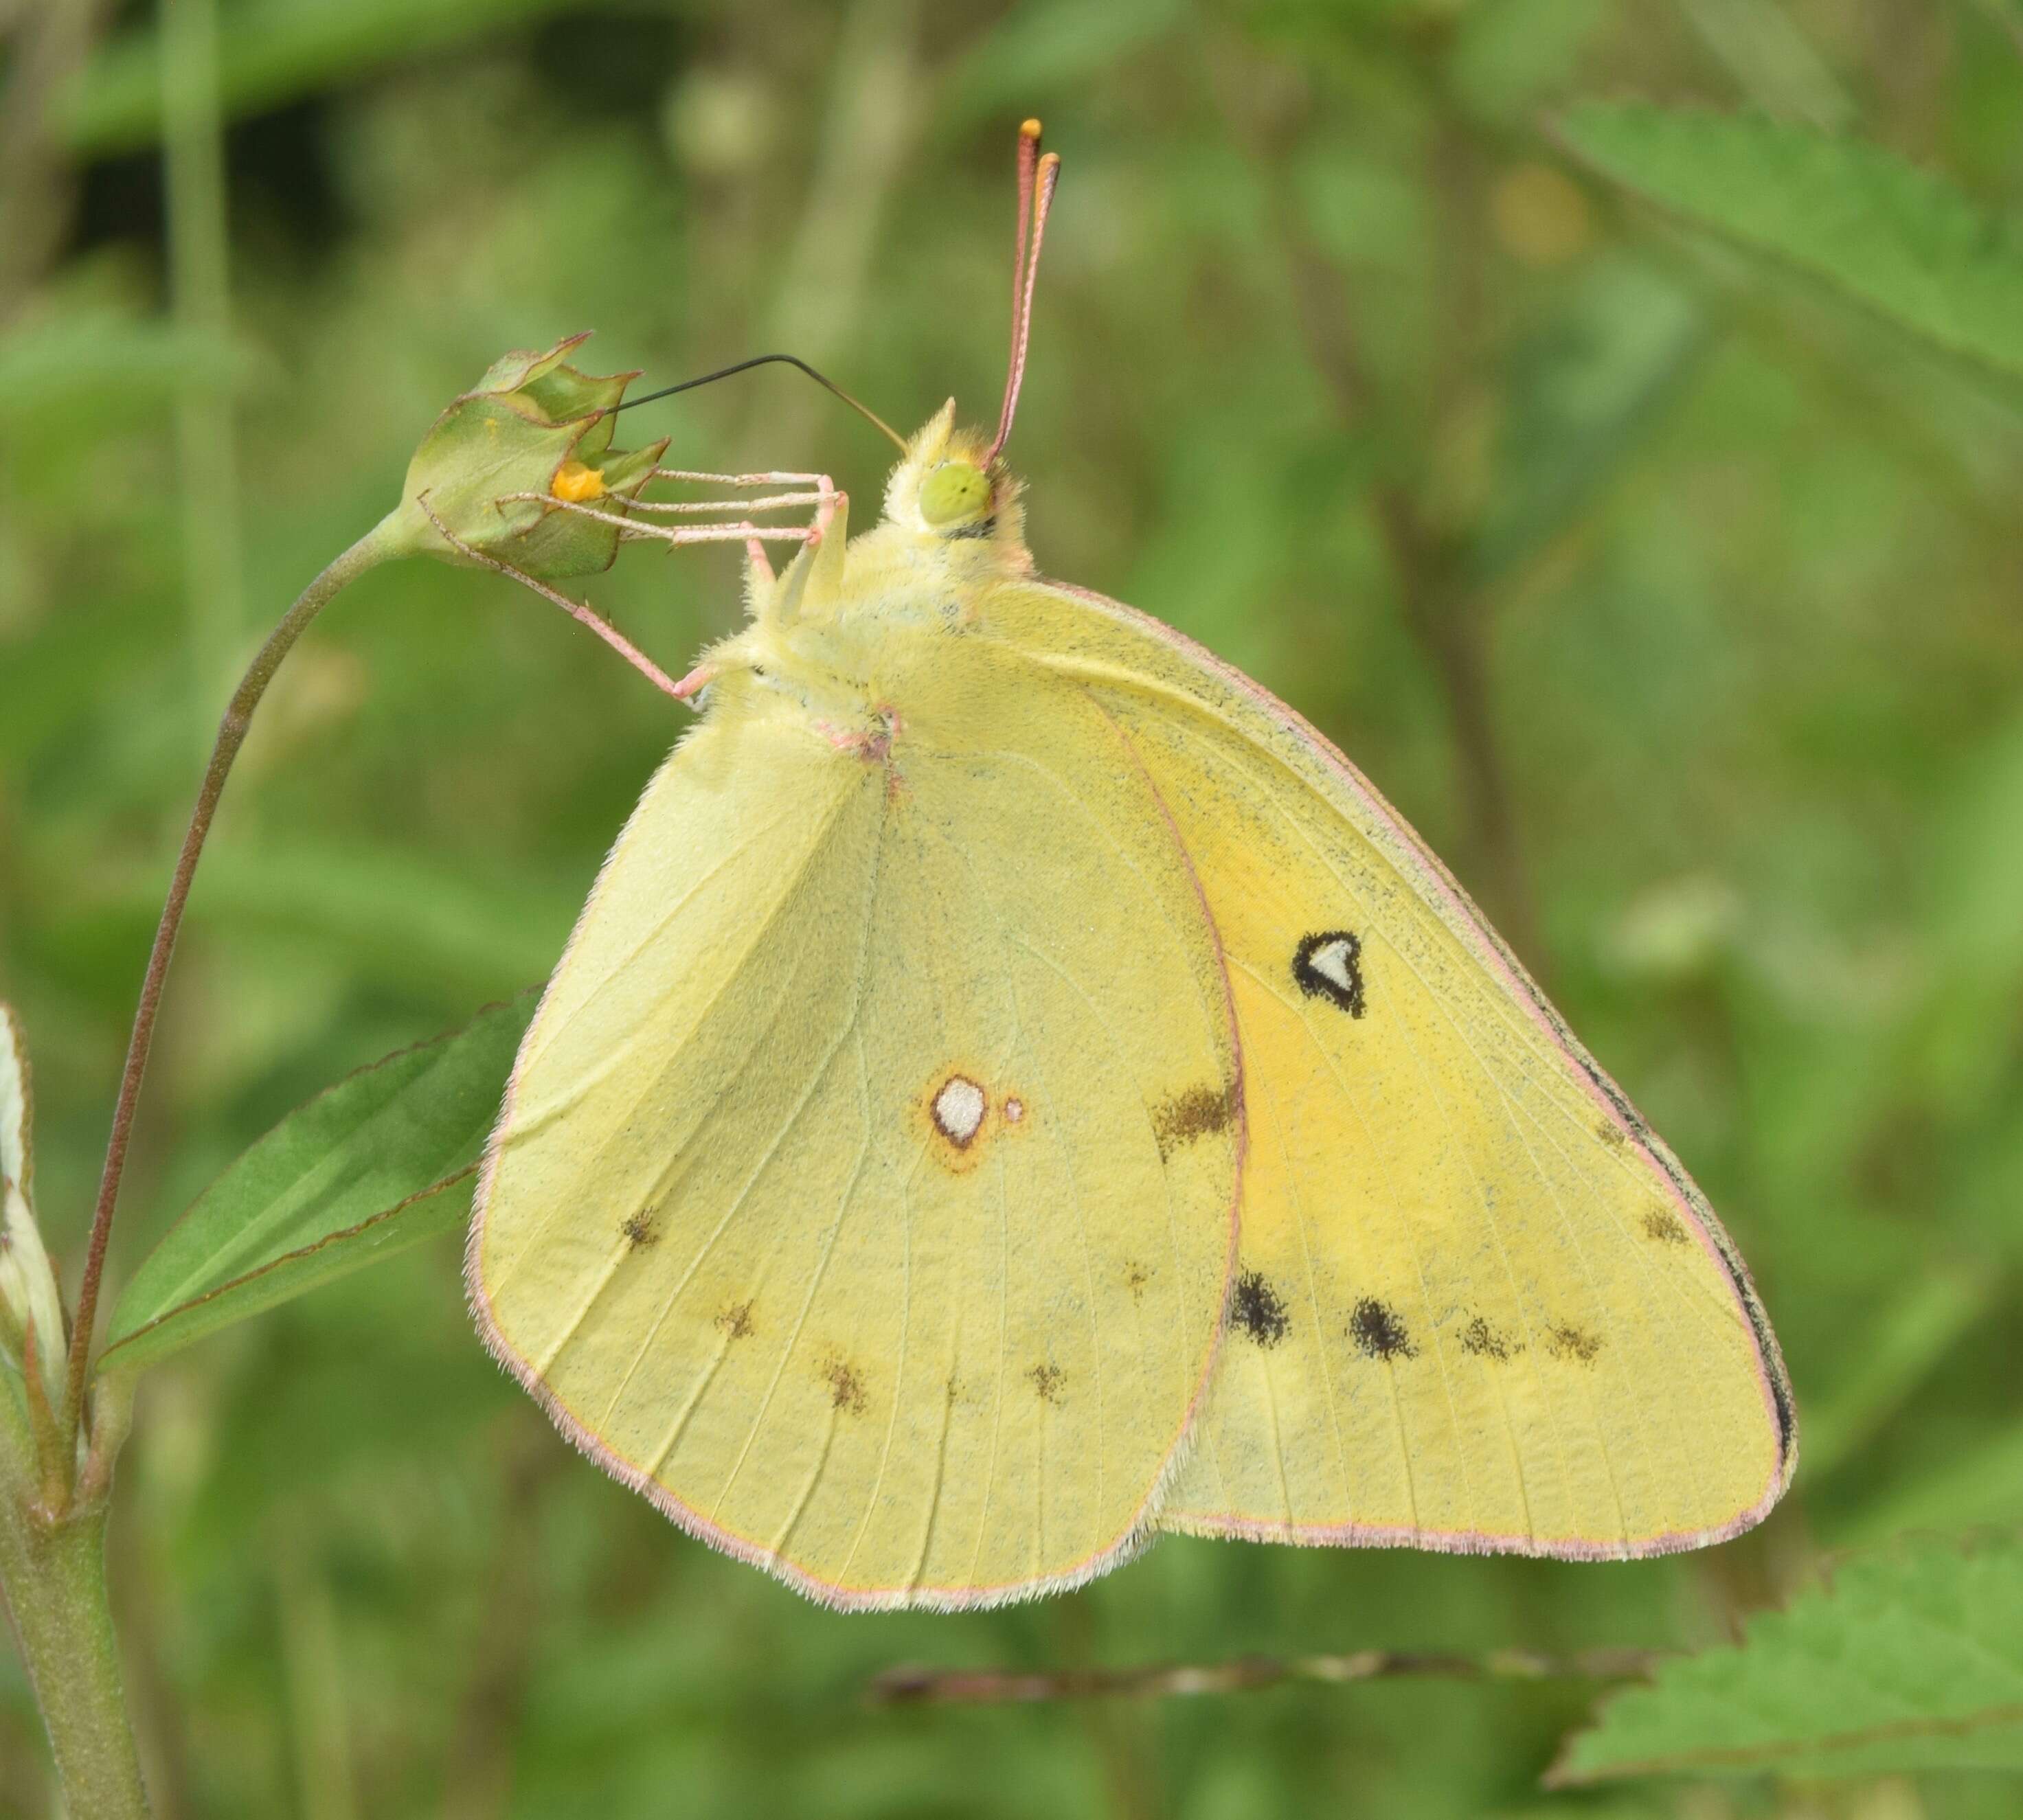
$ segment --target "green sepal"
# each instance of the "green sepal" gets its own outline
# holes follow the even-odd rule
[[[613,415],[635,372],[598,378],[568,364],[565,356],[587,337],[577,334],[543,353],[517,350],[495,362],[476,388],[454,400],[429,429],[412,459],[389,534],[409,550],[461,562],[469,560],[445,541],[428,516],[430,510],[461,543],[543,580],[555,580],[602,572],[614,561],[621,534],[618,524],[565,509],[551,492],[558,473],[574,461],[604,473],[604,492],[587,504],[612,517],[623,517],[668,446],[664,440],[635,451],[613,452]]]

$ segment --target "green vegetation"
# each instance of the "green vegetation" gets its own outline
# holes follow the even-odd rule
[[[2023,11],[2006,0],[1685,0],[1617,9],[1583,0],[997,0],[981,8],[718,0],[175,0],[163,13],[57,0],[0,11],[0,978],[35,1062],[34,1140],[0,1127],[0,1156],[73,1299],[147,948],[221,710],[286,604],[309,584],[197,874],[120,1200],[82,1456],[26,1244],[0,1273],[0,1564],[82,1819],[134,1811],[101,1559],[155,1811],[170,1816],[1287,1815],[1990,1820],[2015,1811],[2023,1755],[2023,622],[2014,500],[2023,477]],[[1253,672],[1341,741],[1450,863],[1707,1189],[1756,1270],[1797,1385],[1805,1451],[1794,1490],[1762,1529],[1709,1553],[1611,1567],[1172,1540],[1073,1598],[985,1615],[838,1617],[691,1540],[573,1456],[472,1337],[453,1237],[507,1058],[605,850],[686,714],[558,612],[473,565],[377,559],[444,545],[412,496],[426,484],[457,538],[575,590],[671,675],[740,615],[737,546],[613,554],[616,528],[488,505],[587,452],[619,510],[650,464],[824,470],[868,501],[890,451],[860,420],[779,366],[633,411],[584,443],[569,401],[619,393],[527,355],[594,327],[595,364],[661,384],[775,349],[810,360],[903,428],[956,392],[972,419],[995,411],[1012,240],[1011,133],[1035,113],[1066,159],[1015,459],[1043,565],[1160,614]],[[0,1650],[0,1820],[50,1812],[54,1774],[24,1667]],[[901,1665],[977,1671],[967,1703],[920,1696]],[[477,474],[459,426],[492,423],[512,459]],[[134,1395],[105,1550],[103,1489]]]

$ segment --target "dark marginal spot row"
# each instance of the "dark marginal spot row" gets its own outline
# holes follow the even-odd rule
[[[1790,1387],[1765,1312],[1733,1244],[1718,1221],[1710,1217],[1703,1222],[1749,1323],[1769,1383],[1777,1429],[1780,1461],[1788,1463],[1795,1434],[1795,1417]],[[1563,1021],[1542,1000],[1539,1000],[1567,1051],[1645,1148],[1688,1205],[1694,1204],[1694,1190],[1677,1167],[1662,1149],[1651,1145],[1649,1127],[1608,1076],[1580,1051]]]
[[[1043,1362],[1030,1368],[1024,1376],[1032,1383],[1040,1401],[1057,1407],[1064,1401],[1065,1373],[1055,1365]]]
[[[1364,982],[1360,964],[1362,943],[1358,935],[1345,929],[1319,931],[1304,937],[1297,945],[1292,967],[1293,978],[1304,996],[1322,998],[1357,1019],[1365,1015]]]
[[[728,1306],[715,1317],[715,1324],[730,1339],[736,1340],[748,1337],[755,1331],[752,1317],[753,1300],[748,1299]]]
[[[1591,1365],[1602,1348],[1602,1339],[1568,1323],[1560,1322],[1547,1328],[1547,1347],[1555,1358]]]
[[[1524,1343],[1513,1340],[1494,1328],[1484,1317],[1478,1314],[1470,1321],[1461,1336],[1461,1348],[1465,1353],[1500,1363],[1505,1362],[1525,1350]]]
[[[658,1236],[646,1213],[635,1213],[620,1223],[620,1233],[628,1241],[631,1248],[635,1250],[657,1242]]]
[[[1263,1274],[1254,1270],[1244,1272],[1238,1277],[1231,1301],[1231,1317],[1235,1326],[1259,1346],[1267,1348],[1275,1347],[1286,1337],[1290,1325],[1286,1305]]]
[[[1642,1222],[1644,1233],[1652,1240],[1668,1244],[1683,1245],[1689,1243],[1689,1236],[1685,1226],[1670,1209],[1655,1208],[1646,1212]]]
[[[1237,1110],[1236,1091],[1232,1086],[1204,1086],[1189,1088],[1161,1102],[1151,1110],[1151,1126],[1163,1160],[1176,1149],[1203,1136],[1223,1132],[1234,1122]]]
[[[1418,1354],[1403,1318],[1396,1310],[1374,1298],[1365,1297],[1358,1302],[1352,1310],[1348,1328],[1349,1336],[1365,1356],[1387,1361],[1396,1358],[1415,1357]]]
[[[1600,1092],[1629,1133],[1641,1142],[1650,1138],[1650,1127],[1614,1082],[1588,1058],[1579,1052],[1564,1023],[1554,1012],[1551,1018],[1570,1054],[1597,1091]]]
[[[1795,1416],[1791,1387],[1764,1310],[1732,1241],[1697,1197],[1696,1191],[1673,1159],[1653,1142],[1650,1128],[1616,1087],[1582,1050],[1564,1019],[1518,967],[1516,973],[1532,1004],[1553,1032],[1563,1051],[1608,1102],[1688,1205],[1695,1207],[1748,1321],[1767,1380],[1776,1427],[1780,1465],[1788,1471],[1795,1438]],[[1516,967],[1513,956],[1488,926],[1477,917],[1476,926],[1485,941]]]
[[[851,1415],[862,1415],[868,1405],[868,1399],[862,1379],[853,1367],[840,1358],[832,1358],[825,1365],[822,1374],[830,1387],[832,1408]]]

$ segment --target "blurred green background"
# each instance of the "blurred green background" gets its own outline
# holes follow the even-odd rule
[[[1609,1567],[1169,1541],[1074,1598],[983,1616],[839,1617],[690,1540],[571,1454],[473,1340],[449,1244],[416,1251],[186,1352],[147,1380],[114,1526],[115,1585],[160,1810],[169,1816],[1117,1815],[1962,1816],[2014,1813],[2015,1783],[1973,1774],[1830,1788],[1745,1783],[1545,1796],[1536,1779],[1590,1695],[1580,1685],[1311,1687],[1154,1705],[879,1713],[860,1703],[866,1677],[898,1661],[1032,1667],[1329,1650],[1706,1643],[1813,1574],[1823,1553],[1914,1529],[2023,1521],[2023,571],[2017,394],[1630,203],[1562,152],[1553,121],[1574,99],[1634,94],[1860,131],[2002,210],[2023,196],[2023,16],[1999,1],[1600,0],[10,0],[0,14],[0,979],[35,1044],[42,1216],[71,1281],[128,1021],[170,861],[229,680],[303,581],[392,504],[419,433],[500,352],[594,327],[588,365],[666,382],[755,352],[796,352],[908,427],[950,393],[987,419],[1002,371],[1015,124],[1037,113],[1066,159],[1015,459],[1041,566],[1154,611],[1253,671],[1341,742],[1454,866],[1722,1209],[1770,1304],[1798,1388],[1805,1449],[1796,1489],[1762,1530],[1713,1554]],[[678,729],[667,704],[562,616],[495,579],[415,561],[368,577],[290,661],[233,782],[171,989],[115,1248],[115,1281],[235,1151],[316,1087],[544,976],[620,820]],[[885,445],[807,382],[777,368],[635,414],[682,465],[821,466],[869,499]],[[732,555],[634,550],[586,593],[671,670],[739,615]],[[0,1659],[0,1815],[49,1812],[35,1712],[12,1657]]]

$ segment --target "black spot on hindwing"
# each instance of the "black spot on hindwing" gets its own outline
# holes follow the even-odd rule
[[[1360,963],[1362,943],[1357,934],[1346,930],[1315,931],[1300,938],[1291,967],[1293,979],[1304,996],[1324,998],[1354,1018],[1362,1018],[1366,1011],[1364,983]]]

